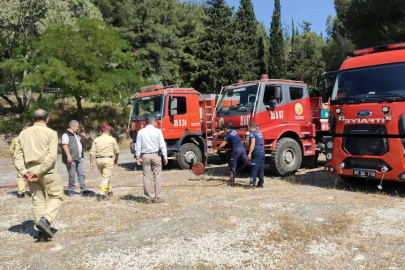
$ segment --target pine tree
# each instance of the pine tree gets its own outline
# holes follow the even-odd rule
[[[295,29],[294,23],[294,19],[292,17],[292,29],[291,42],[292,46],[294,43],[296,34]]]
[[[286,78],[286,65],[284,55],[284,47],[283,30],[281,24],[281,9],[280,0],[275,0],[274,10],[273,13],[270,31],[270,44],[269,53],[270,57],[269,66],[269,74],[271,78]]]
[[[240,6],[235,15],[235,24],[236,28],[234,41],[236,46],[235,69],[235,74],[237,77],[248,81],[257,79],[259,71],[258,63],[260,59],[258,58],[259,48],[261,40],[258,36],[258,23],[254,12],[253,5],[251,0],[240,0]]]
[[[235,51],[235,47],[233,41],[234,25],[232,22],[232,9],[226,4],[225,0],[209,0],[205,2],[203,22],[203,31],[198,40],[197,58],[198,70],[194,75],[193,82],[194,87],[203,93],[214,93],[219,91],[222,86],[235,82],[236,78],[234,71]]]
[[[258,29],[259,42],[258,47],[258,62],[259,72],[260,74],[264,74],[268,73],[269,53],[269,37],[267,36],[265,26],[261,23],[260,22]]]

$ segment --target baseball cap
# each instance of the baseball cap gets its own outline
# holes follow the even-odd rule
[[[101,129],[103,131],[107,131],[111,130],[111,127],[108,125],[103,125]]]

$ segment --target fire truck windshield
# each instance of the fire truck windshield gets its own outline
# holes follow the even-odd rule
[[[258,85],[242,86],[239,88],[235,88],[224,90],[217,110],[217,116],[224,116],[243,115],[252,112],[254,107],[257,95],[259,83]]]
[[[405,82],[404,78],[405,70],[405,63],[400,63],[398,64],[392,64],[377,66],[373,66],[362,68],[341,71],[338,75],[332,93],[332,103],[338,104],[343,103],[358,103],[405,100]]]
[[[152,115],[156,117],[157,119],[161,119],[162,113],[163,96],[161,95],[158,95],[154,96],[149,96],[140,98],[136,98],[134,101],[133,109],[132,120],[146,120],[146,117]]]

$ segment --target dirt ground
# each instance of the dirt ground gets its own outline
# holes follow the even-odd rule
[[[248,181],[246,172],[238,176],[236,187],[227,185],[228,167],[214,158],[205,175],[197,177],[187,171],[170,168],[163,171],[165,204],[144,204],[141,171],[136,169],[133,158],[128,150],[122,150],[122,157],[112,179],[114,195],[108,202],[97,202],[95,197],[65,197],[58,219],[52,226],[58,231],[50,243],[35,243],[35,235],[30,198],[18,199],[14,188],[0,188],[0,269],[405,269],[405,183],[383,183],[384,189],[381,193],[376,187],[376,183],[360,183],[356,185],[348,185],[322,171],[322,167],[302,170],[295,177],[279,178],[266,174],[265,188],[252,190],[244,188]],[[15,184],[15,171],[10,159],[1,159],[0,164],[0,186]],[[98,172],[92,172],[86,161],[86,183],[97,194],[100,177]],[[67,175],[65,167],[59,162],[60,173],[67,186]]]

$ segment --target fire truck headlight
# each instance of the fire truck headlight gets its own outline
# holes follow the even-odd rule
[[[389,113],[390,111],[390,107],[382,107],[382,111],[385,113]]]
[[[326,156],[327,161],[328,160],[332,160],[332,153],[327,153]]]
[[[330,172],[334,172],[334,168],[332,167],[330,167]]]
[[[342,109],[338,108],[337,107],[336,112],[339,116],[342,112]]]
[[[398,176],[398,179],[403,180],[405,180],[405,172],[401,174]]]
[[[333,142],[328,142],[327,145],[328,148],[331,149],[333,148]]]

